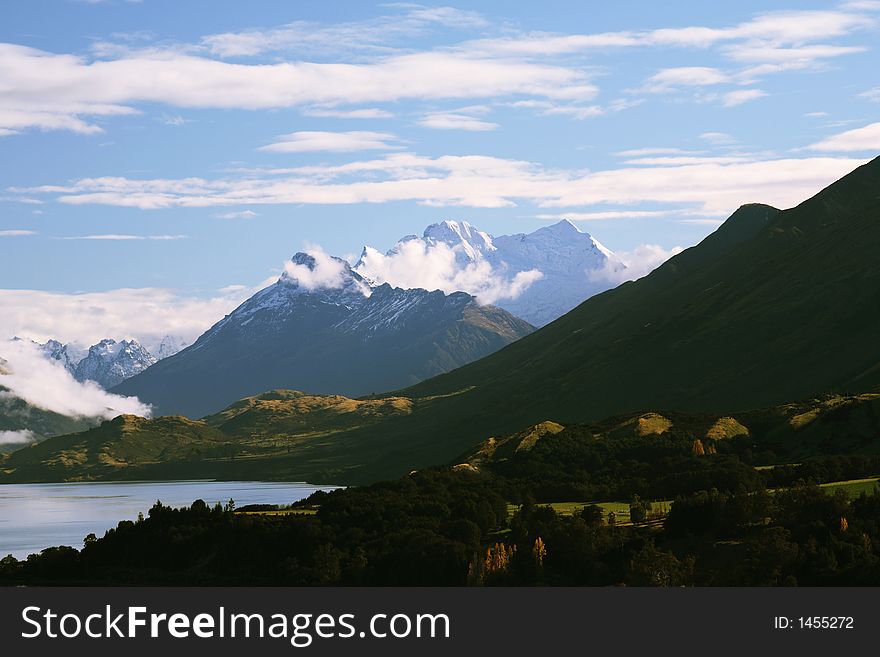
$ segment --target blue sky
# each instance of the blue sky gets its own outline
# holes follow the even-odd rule
[[[294,251],[316,244],[337,255],[357,254],[365,243],[385,250],[398,238],[442,219],[466,220],[493,234],[527,232],[568,216],[613,250],[634,254],[645,243],[667,250],[696,243],[741,203],[759,201],[790,206],[880,152],[879,2],[472,2],[447,5],[354,2],[60,1],[4,3],[0,41],[0,302],[8,310],[0,331],[85,338],[114,303],[122,316],[189,327],[181,312],[202,325],[275,273]],[[132,332],[122,319],[107,320],[109,330]]]

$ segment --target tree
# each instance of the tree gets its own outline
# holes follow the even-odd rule
[[[539,568],[543,567],[543,563],[547,553],[546,545],[540,536],[538,536],[535,541],[532,552],[536,564]]]
[[[602,525],[603,519],[603,512],[601,508],[594,503],[583,508],[580,515],[581,517],[588,526],[594,527]]]
[[[645,521],[647,517],[647,509],[645,505],[637,494],[634,494],[630,503],[630,518],[633,523],[640,523]]]
[[[630,571],[627,579],[629,584],[635,586],[651,586],[660,587],[685,586],[692,583],[695,560],[691,557],[680,560],[670,551],[661,551],[656,548],[653,542],[648,542],[642,549],[632,557],[630,564]]]

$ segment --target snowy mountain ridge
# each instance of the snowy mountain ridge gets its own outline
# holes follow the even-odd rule
[[[373,284],[386,282],[399,287],[410,287],[408,278],[412,268],[398,266],[418,244],[426,256],[426,266],[431,255],[438,255],[437,261],[443,264],[444,248],[452,249],[455,270],[446,274],[443,291],[461,291],[479,296],[485,288],[487,277],[495,278],[493,304],[510,312],[536,326],[544,325],[564,314],[590,297],[616,285],[606,273],[623,271],[627,267],[620,258],[588,233],[580,231],[572,222],[565,220],[529,233],[495,236],[480,230],[469,223],[449,220],[427,226],[421,237],[408,234],[383,255],[375,248],[366,246],[353,270]],[[515,284],[518,276],[527,276],[520,284]]]

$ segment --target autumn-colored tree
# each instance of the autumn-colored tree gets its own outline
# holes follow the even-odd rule
[[[706,447],[706,454],[717,454],[717,450],[715,445],[715,441],[708,441]]]
[[[483,569],[484,573],[491,575],[506,571],[509,567],[511,559],[515,553],[517,547],[513,546],[509,547],[504,544],[499,542],[487,549],[483,564]]]
[[[698,456],[705,455],[705,449],[703,444],[700,439],[694,439],[692,447],[692,451],[693,455]]]
[[[540,536],[538,536],[535,541],[532,552],[536,564],[539,568],[543,566],[543,563],[547,553],[546,545]]]
[[[848,521],[846,517],[845,516],[841,516],[839,521],[840,527],[840,531],[841,533],[845,533],[848,529]]]

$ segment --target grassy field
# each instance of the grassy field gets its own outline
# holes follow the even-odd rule
[[[296,508],[292,509],[285,509],[263,510],[247,511],[237,512],[246,515],[280,516],[297,515],[314,515],[317,513],[317,509],[311,508]]]
[[[616,501],[608,502],[553,502],[545,504],[541,504],[537,506],[549,506],[557,513],[564,516],[571,516],[578,513],[587,506],[594,504],[602,509],[605,516],[612,512],[616,515],[616,524],[631,524],[629,502]],[[658,513],[665,516],[671,508],[673,501],[667,500],[652,502],[652,515]],[[513,504],[508,504],[508,514],[511,518],[519,507]]]
[[[819,486],[830,493],[837,490],[844,490],[851,499],[859,497],[863,492],[869,494],[873,493],[880,482],[880,478],[875,477],[871,478],[826,483]]]

